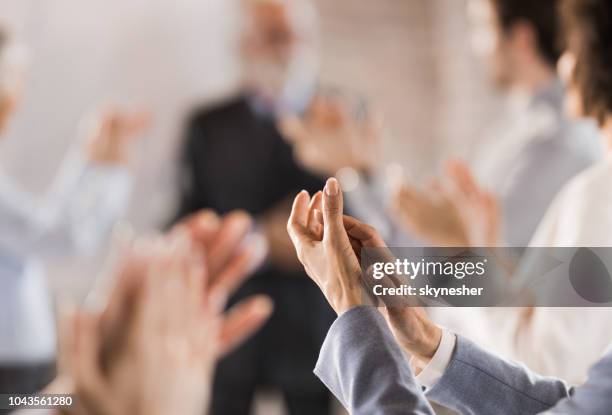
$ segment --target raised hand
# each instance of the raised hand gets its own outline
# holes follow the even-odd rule
[[[465,163],[457,160],[452,160],[447,163],[446,170],[449,184],[448,198],[453,201],[455,208],[462,223],[467,242],[465,246],[482,247],[495,247],[501,243],[501,211],[497,198],[490,192],[480,186]]]
[[[293,209],[288,225],[288,230],[295,245],[298,255],[308,274],[318,285],[334,310],[339,314],[364,304],[364,287],[359,259],[361,250],[365,248],[375,248],[384,255],[386,250],[385,243],[376,230],[352,217],[342,215],[342,194],[334,178],[327,181],[324,193],[318,192],[310,201],[306,192],[302,192],[296,197]],[[441,338],[441,329],[431,322],[422,308],[406,306],[383,308],[382,313],[386,318],[397,341],[405,351],[424,361],[428,361],[436,351]]]
[[[467,246],[468,239],[462,218],[454,201],[438,180],[434,178],[425,189],[419,189],[415,186],[404,184],[399,187],[393,196],[392,209],[397,216],[399,223],[409,232],[439,246]]]
[[[360,172],[367,172],[377,165],[380,153],[382,130],[380,121],[369,115],[360,120],[348,110],[348,105],[337,98],[319,95],[313,101],[306,115],[302,117],[294,116],[286,116],[280,123],[280,128],[285,138],[293,145],[294,155],[300,164],[314,173],[323,176],[335,175],[342,168],[352,168]]]
[[[101,358],[105,342],[101,330],[102,315],[89,315],[81,311],[73,316],[73,335],[71,341],[65,342],[72,357],[71,373],[79,400],[89,413],[112,414],[161,414],[176,411],[189,414],[197,413],[205,408],[212,370],[218,351],[219,313],[217,305],[207,297],[201,259],[194,253],[174,242],[170,244],[158,245],[145,255],[148,265],[139,282],[139,288],[131,315],[120,317],[129,320],[120,343],[115,345],[114,354],[105,366],[101,365]]]
[[[86,145],[87,155],[91,161],[102,164],[121,164],[127,162],[130,144],[134,138],[142,134],[148,127],[150,123],[150,116],[147,112],[141,111],[129,113],[120,111],[115,109],[110,109],[102,112],[90,127],[87,137]]]
[[[222,313],[227,297],[257,262],[257,250],[245,237],[250,226],[250,219],[242,213],[235,213],[221,219],[208,211],[197,217],[192,217],[173,232],[170,238],[135,243],[128,249],[117,272],[116,283],[105,308],[97,314],[75,313],[62,323],[61,372],[72,381],[87,414],[201,413],[206,406],[213,364],[256,331],[272,312],[272,304],[268,298],[260,296],[252,297],[231,308],[224,317]],[[217,259],[211,265],[209,251],[214,250]]]
[[[319,193],[311,199],[306,191],[300,192],[295,199],[287,227],[289,234],[297,252],[298,257],[311,279],[317,284],[336,313],[340,314],[362,304],[361,268],[357,257],[343,223],[343,203],[342,192],[336,178],[332,178],[327,181],[323,194]],[[317,209],[319,202],[322,210]]]
[[[463,162],[452,160],[446,163],[444,175],[441,179],[433,179],[423,190],[409,185],[401,185],[394,196],[393,209],[400,222],[407,230],[428,241],[439,246],[483,247],[488,246],[495,246],[499,243],[500,213],[496,198],[478,184],[468,168]]]
[[[208,256],[209,284],[212,290],[222,287],[228,293],[236,289],[261,263],[266,256],[267,246],[264,238],[251,232],[252,226],[252,219],[246,212],[240,211],[231,212],[221,218],[211,210],[204,210],[188,217],[176,225],[170,232],[174,234],[187,233],[193,241]]]

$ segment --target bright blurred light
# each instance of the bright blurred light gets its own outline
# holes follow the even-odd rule
[[[359,175],[355,169],[348,167],[344,167],[337,172],[335,177],[340,181],[341,187],[343,191],[348,192],[355,190],[359,184],[360,180]]]
[[[485,0],[469,0],[467,7],[467,12],[470,25],[470,34],[469,38],[471,47],[475,55],[481,58],[489,56],[493,54],[497,46],[499,40],[496,30],[495,14],[489,1]]]

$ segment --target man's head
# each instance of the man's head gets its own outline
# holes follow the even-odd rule
[[[558,66],[560,75],[567,84],[566,106],[571,115],[578,116],[586,116],[594,118],[602,125],[609,123],[612,116],[612,3],[608,0],[564,0],[562,6],[562,23],[564,28],[565,52]]]
[[[24,52],[11,38],[10,34],[6,29],[0,28],[0,135],[4,132],[12,115],[21,95]]]
[[[472,28],[471,39],[475,53],[486,61],[492,77],[496,84],[502,87],[517,84],[533,85],[553,73],[556,62],[559,57],[557,0],[469,0],[468,15]]]
[[[273,102],[299,100],[296,96],[305,93],[304,89],[310,89],[314,84],[318,67],[317,54],[317,29],[316,14],[309,0],[242,0],[243,15],[244,19],[241,40],[241,54],[243,62],[244,79],[248,87]]]

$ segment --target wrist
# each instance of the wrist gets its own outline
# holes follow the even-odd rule
[[[335,300],[332,305],[332,307],[336,312],[338,316],[352,309],[363,305],[361,288],[357,285],[349,284],[349,286],[345,286],[344,284],[338,287],[338,294],[334,296]]]
[[[333,307],[335,312],[339,316],[352,309],[360,306],[363,304],[360,300],[360,296],[350,293],[343,296],[335,301],[335,305]]]
[[[409,334],[405,333],[405,328],[398,329],[394,328],[394,333],[398,342],[404,351],[424,366],[428,364],[435,354],[441,342],[442,336],[442,329],[430,321],[419,320],[407,323],[410,327]],[[405,321],[400,322],[394,321],[391,324],[392,327],[397,327],[398,323],[404,325]]]
[[[442,329],[438,326],[432,323],[431,323],[424,326],[419,341],[414,344],[411,348],[410,354],[424,364],[428,364],[435,354],[440,344],[442,337]]]

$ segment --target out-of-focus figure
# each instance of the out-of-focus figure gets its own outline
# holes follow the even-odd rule
[[[71,151],[47,195],[39,199],[21,189],[5,175],[0,175],[0,389],[1,393],[31,393],[40,389],[53,376],[56,342],[54,317],[40,258],[47,255],[67,255],[91,252],[102,241],[126,205],[131,185],[128,171],[123,167],[131,137],[141,132],[147,121],[142,115],[125,116],[115,111],[108,111],[87,135],[87,141]],[[19,98],[21,90],[21,73],[25,57],[25,50],[13,40],[6,31],[0,34],[0,135],[5,132]]]
[[[269,253],[267,262],[238,292],[232,302],[255,293],[265,293],[274,300],[275,313],[259,333],[219,364],[213,394],[212,413],[227,415],[249,413],[255,392],[265,386],[281,391],[291,414],[324,414],[329,412],[330,396],[327,390],[313,375],[312,370],[320,345],[333,318],[333,314],[318,290],[306,276],[298,263],[286,231],[291,199],[300,189],[317,190],[323,182],[314,175],[307,173],[294,162],[291,149],[277,128],[277,118],[283,112],[302,113],[308,105],[315,91],[318,77],[316,15],[308,1],[260,0],[244,0],[241,4],[244,18],[240,46],[244,77],[243,89],[239,94],[221,103],[195,111],[189,122],[183,150],[180,217],[203,208],[212,208],[222,213],[235,209],[244,209],[255,217],[255,227],[267,238]]]
[[[601,150],[595,126],[589,123],[568,119],[563,110],[564,87],[554,71],[560,51],[557,14],[558,0],[546,0],[535,2],[524,0],[470,0],[468,7],[473,49],[486,66],[494,84],[508,95],[509,109],[507,117],[491,130],[486,140],[479,144],[472,164],[475,178],[497,198],[501,212],[501,237],[508,246],[525,246],[529,242],[545,212],[556,194],[568,180],[598,159]],[[395,211],[406,228],[428,242],[440,245],[467,245],[466,235],[461,234],[457,214],[441,195],[438,185],[420,187],[409,185],[401,189],[395,197]],[[462,180],[453,173],[466,169],[448,169],[452,180]]]
[[[556,95],[553,101],[532,99],[530,109],[514,122],[516,128],[539,133],[519,136],[528,141],[505,145],[499,143],[499,149],[506,153],[494,158],[487,177],[498,181],[486,191],[463,163],[451,162],[447,167],[448,187],[437,185],[436,197],[461,219],[463,233],[452,241],[461,246],[487,246],[508,243],[513,245],[543,247],[563,247],[608,246],[611,242],[608,232],[610,196],[604,183],[609,175],[609,160],[599,162],[572,178],[567,175],[579,165],[573,162],[591,160],[594,139],[577,134],[576,118],[585,114],[596,120],[594,111],[574,108],[584,97],[576,97],[577,78],[586,68],[576,64],[576,55],[569,53],[559,61],[559,73],[563,79],[567,93]],[[573,385],[585,381],[589,366],[604,352],[612,335],[609,308],[589,308],[535,307],[530,308],[464,309],[431,309],[431,316],[441,324],[453,328],[507,358],[520,361],[542,374],[562,377]],[[544,21],[552,19],[560,2],[525,2],[518,0],[474,0],[473,7],[481,23],[492,22],[500,30],[490,33],[491,40],[482,44],[492,47],[506,38],[519,35],[525,22],[517,17],[528,11],[539,11]],[[503,85],[523,72],[510,62],[518,53],[514,46],[512,55],[495,53],[497,79]],[[541,217],[545,213],[531,239],[526,242],[521,238],[530,236],[514,226],[532,226],[531,221]],[[423,209],[412,191],[405,191],[403,197],[415,200],[413,204],[404,202],[404,213],[413,205]],[[545,291],[554,296],[556,287],[563,286],[564,281],[551,280]],[[539,252],[531,251],[522,264],[537,263],[535,257]],[[513,26],[500,32],[509,16],[515,16]],[[523,82],[514,85],[524,89],[533,84],[523,75]],[[599,58],[590,57],[591,61],[582,64],[598,67]],[[561,186],[556,196],[552,192],[552,184]],[[604,137],[609,134],[605,127],[599,131]],[[530,273],[527,267],[516,278]],[[602,155],[604,148],[599,141],[597,147]],[[514,77],[509,77],[506,68],[510,68]],[[492,195],[501,195],[499,204]],[[566,336],[568,332],[574,333],[571,339]],[[508,140],[505,133],[500,133],[502,138]],[[532,39],[546,39],[541,35]],[[605,120],[598,120],[602,128]],[[546,6],[551,15],[544,13]]]

